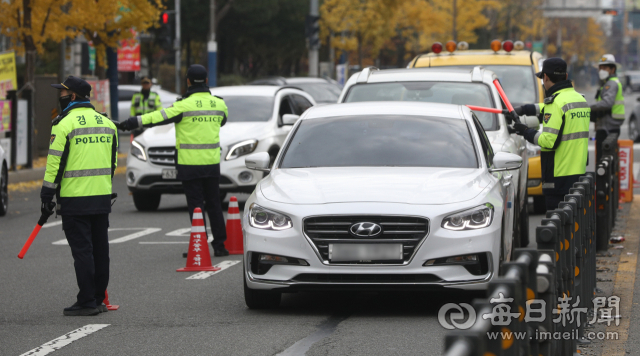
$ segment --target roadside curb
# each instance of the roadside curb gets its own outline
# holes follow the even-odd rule
[[[45,171],[45,167],[40,167],[42,168],[27,169],[16,171],[9,171],[8,183],[10,184],[26,182],[32,181],[39,180],[43,179]],[[118,168],[122,167],[126,167],[127,161],[127,157],[118,158]]]
[[[629,335],[629,331],[631,322],[632,306],[634,294],[634,288],[636,280],[636,270],[640,241],[640,236],[637,235],[640,228],[640,196],[635,194],[633,203],[632,203],[624,236],[626,240],[625,247],[625,253],[621,253],[619,257],[619,263],[615,277],[613,295],[620,298],[620,307],[619,312],[620,324],[616,326],[614,323],[606,327],[606,332],[609,333],[617,332],[618,338],[613,340],[605,340],[602,351],[602,355],[613,356],[621,356],[626,355],[626,345]]]

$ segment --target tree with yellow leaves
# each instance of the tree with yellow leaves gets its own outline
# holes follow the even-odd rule
[[[369,47],[371,57],[376,57],[393,29],[392,18],[397,7],[405,0],[325,0],[320,9],[321,37],[325,38],[332,33],[336,36],[330,41],[335,48],[348,51],[357,50],[359,63],[362,67],[364,47]]]
[[[68,37],[74,37],[81,33],[89,40],[93,41],[98,53],[104,54],[106,47],[116,47],[119,40],[132,37],[129,28],[135,28],[139,31],[143,31],[154,25],[158,18],[162,7],[161,0],[49,0],[5,0],[0,2],[0,33],[11,40],[13,48],[20,52],[25,54],[26,64],[25,83],[33,84],[35,69],[36,54],[44,51],[43,45],[46,41],[51,40],[58,42]],[[104,55],[97,55],[98,64],[104,66]]]

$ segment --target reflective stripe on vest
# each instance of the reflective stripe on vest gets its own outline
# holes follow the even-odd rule
[[[192,111],[184,112],[183,114],[183,118],[191,117],[204,116],[224,116],[224,112],[220,111],[212,110],[201,110],[199,111]]]
[[[221,144],[218,143],[214,144],[180,144],[180,149],[212,149],[219,148]]]
[[[64,174],[64,178],[88,177],[94,176],[109,175],[111,174],[111,168],[102,168],[100,169],[90,169],[70,171],[66,171]]]
[[[107,127],[89,127],[87,128],[78,128],[73,130],[69,133],[68,138],[70,139],[78,135],[102,134],[108,134],[113,135],[115,134],[115,130]]]

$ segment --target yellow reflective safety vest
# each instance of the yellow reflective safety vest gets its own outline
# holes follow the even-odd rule
[[[151,112],[156,111],[162,108],[160,97],[156,92],[150,92],[146,100],[141,92],[133,94],[130,111],[130,116],[142,115]]]
[[[117,164],[117,152],[118,142],[117,129],[111,120],[105,116],[97,112],[89,102],[80,102],[68,108],[57,118],[53,122],[47,159],[47,164],[41,194],[42,200],[52,200],[54,195],[57,195],[57,210],[59,215],[89,215],[111,213],[112,180]]]
[[[187,180],[208,177],[218,177],[220,173],[220,142],[219,135],[220,127],[225,124],[228,113],[228,109],[222,98],[211,95],[207,87],[195,87],[191,86],[183,99],[175,102],[172,107],[167,108],[151,113],[131,118],[137,121],[137,126],[175,123],[176,145],[176,166],[178,170],[177,179],[182,180]]]
[[[534,143],[541,147],[542,188],[545,194],[567,194],[573,183],[578,181],[578,177],[585,174],[588,156],[589,124],[590,118],[590,108],[583,96],[574,90],[570,81],[564,81],[556,84],[557,88],[550,97],[546,98],[541,111],[543,119],[543,129],[534,136]]]
[[[611,115],[613,119],[618,120],[625,120],[625,109],[624,102],[623,89],[622,85],[617,77],[609,77],[607,81],[603,85],[598,92],[596,99],[598,102],[602,100],[601,94],[605,87],[608,82],[612,81],[617,84],[617,88],[618,88],[614,103],[611,109]]]

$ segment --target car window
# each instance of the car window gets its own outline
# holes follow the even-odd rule
[[[294,112],[291,101],[289,95],[287,95],[282,97],[280,104],[279,111],[279,120],[281,120],[283,115],[288,114],[294,114]]]
[[[536,93],[538,89],[532,66],[514,65],[482,65],[483,68],[493,71],[497,76],[509,100],[514,107],[538,102]],[[451,66],[451,68],[465,68],[470,69],[476,66]]]
[[[118,101],[131,101],[134,94],[138,92],[137,91],[131,90],[126,90],[119,89],[118,92]]]
[[[339,97],[341,92],[339,88],[332,84],[326,83],[298,83],[292,85],[308,93],[313,97],[316,102],[321,103],[337,103]]]
[[[227,96],[225,95],[223,99],[228,109],[229,114],[228,119],[229,122],[242,122],[263,121],[267,121],[272,117],[273,109],[273,97],[261,96]]]
[[[414,101],[464,105],[472,105],[495,108],[488,85],[478,83],[450,82],[428,82],[396,82],[365,84],[354,85],[348,92],[344,102],[385,101]],[[499,127],[496,114],[481,112],[477,114],[485,130],[497,130]]]
[[[493,159],[494,153],[491,146],[490,141],[486,135],[485,131],[474,112],[472,113],[474,124],[477,132],[478,132],[480,139],[483,153],[488,167],[491,167],[493,163]]]
[[[295,94],[291,96],[295,104],[295,114],[300,115],[306,111],[309,108],[313,106],[313,104],[303,96]]]
[[[322,118],[302,121],[291,139],[280,165],[281,168],[322,167],[381,167],[385,166],[424,167],[478,168],[475,149],[465,120],[420,116],[380,115],[368,116]]]

